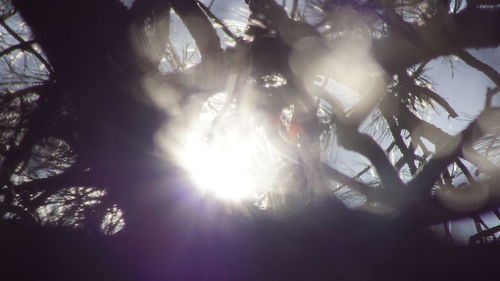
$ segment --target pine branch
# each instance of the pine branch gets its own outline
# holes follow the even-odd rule
[[[385,152],[370,136],[358,132],[357,128],[341,123],[337,123],[339,142],[344,148],[359,153],[368,159],[375,168],[384,188],[391,191],[402,189],[404,185],[397,172],[389,160]]]
[[[228,27],[224,24],[225,23],[212,13],[209,7],[205,6],[202,2],[198,1],[198,4],[205,14],[211,19],[218,25],[219,25],[223,32],[236,42],[240,42],[242,39],[231,32]]]
[[[218,54],[222,53],[221,43],[218,35],[197,1],[195,0],[172,0],[172,7],[180,17],[192,36],[198,48],[202,58],[202,60],[212,60],[216,58]]]
[[[428,140],[437,146],[447,142],[453,137],[436,126],[417,117],[404,106],[398,106],[399,110],[393,112],[390,114],[396,114],[399,126],[412,134],[412,138],[415,139],[422,137]],[[472,147],[466,147],[463,157],[470,162],[483,172],[487,174],[492,170],[496,169],[496,165],[494,164],[487,158],[478,152]],[[397,106],[387,96],[381,103],[379,107],[380,111],[388,111],[389,113]]]
[[[420,86],[415,83],[413,79],[412,79],[407,75],[406,71],[402,71],[398,73],[399,81],[411,92],[424,95],[433,100],[437,103],[447,111],[450,117],[454,118],[459,117],[457,113],[445,99],[433,91],[426,87]]]
[[[426,24],[422,26],[414,27],[415,33],[420,35],[420,40],[430,49],[424,49],[403,37],[398,34],[392,34],[385,38],[373,41],[372,50],[375,60],[379,62],[388,73],[396,73],[420,62],[441,56],[452,54],[458,49],[496,47],[500,45],[500,29],[490,28],[493,26],[500,26],[500,8],[483,10],[475,9],[466,9],[459,13],[451,15],[448,17],[435,17]]]
[[[498,87],[500,87],[500,73],[497,72],[494,68],[483,62],[478,59],[465,50],[459,50],[455,52],[455,53],[459,58],[472,67],[482,72],[494,82],[497,86]]]
[[[35,56],[46,68],[50,73],[53,73],[53,69],[50,63],[37,51],[27,42],[33,41],[31,40],[27,41],[25,40],[20,36],[8,25],[2,20],[0,20],[0,25],[23,46],[29,52]]]
[[[469,244],[473,244],[478,241],[485,237],[494,235],[499,232],[500,232],[500,225],[498,225],[494,227],[477,233],[473,235],[469,238]]]
[[[27,46],[29,46],[36,42],[34,41],[36,40],[31,40],[23,42],[22,42],[18,44],[10,46],[1,51],[0,52],[0,57],[9,54],[14,51],[19,49],[22,50],[27,50]]]
[[[500,177],[498,177],[500,170],[496,170],[495,176],[480,182],[470,184],[465,186],[461,186],[461,189],[470,189],[487,188],[495,192],[489,192],[488,197],[483,201],[475,203],[476,206],[472,208],[450,208],[443,205],[438,199],[434,198],[426,200],[420,200],[411,208],[406,208],[400,218],[402,222],[410,219],[414,222],[415,226],[428,226],[448,221],[479,215],[490,211],[497,212],[500,205],[500,198],[495,191],[498,191],[500,187]],[[467,202],[461,202],[462,204]]]
[[[415,156],[413,152],[406,145],[402,137],[401,136],[401,131],[398,127],[392,116],[389,116],[383,115],[385,120],[388,124],[395,143],[403,155],[403,159],[407,164],[409,168],[412,175],[416,173],[417,169],[414,163],[415,159]]]
[[[437,180],[444,169],[453,162],[457,160],[457,158],[463,155],[464,147],[470,147],[473,142],[481,135],[484,133],[480,126],[480,122],[489,114],[496,114],[500,113],[500,108],[493,108],[485,111],[475,120],[469,124],[467,128],[444,143],[437,147],[435,155],[423,168],[419,174],[407,184],[410,190],[418,190],[419,193],[428,195]]]
[[[371,199],[390,206],[400,208],[402,204],[401,203],[401,197],[394,193],[386,192],[385,190],[377,189],[356,179],[341,172],[327,164],[322,162],[322,168],[324,172],[325,176],[329,177],[330,179],[338,182],[344,186],[347,186],[352,189]]]

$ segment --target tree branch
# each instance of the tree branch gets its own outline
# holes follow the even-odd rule
[[[8,54],[18,49],[25,50],[26,50],[26,47],[31,45],[31,44],[35,43],[35,40],[31,40],[27,41],[21,42],[19,44],[13,45],[9,47],[4,49],[5,50],[0,51],[0,57]]]
[[[418,41],[427,47],[422,49],[421,44],[415,44],[415,40],[408,39],[402,34],[392,34],[385,38],[374,40],[372,46],[372,54],[375,60],[389,73],[396,73],[420,62],[429,60],[440,56],[452,54],[458,49],[495,47],[500,45],[500,29],[490,28],[494,26],[500,26],[500,8],[490,9],[466,9],[459,13],[445,17],[437,16],[423,26],[412,26],[412,33],[419,35]],[[250,5],[251,11],[262,14],[266,24],[271,24],[271,28],[275,28],[286,40],[290,44],[306,36],[321,38],[318,32],[311,26],[305,23],[298,24],[288,17],[285,11],[275,1],[251,0]]]
[[[453,162],[457,160],[458,157],[463,155],[464,147],[470,147],[476,138],[483,133],[480,126],[480,123],[487,114],[500,113],[500,108],[493,108],[483,112],[479,117],[468,125],[469,126],[459,134],[453,137],[444,143],[439,147],[436,150],[435,156],[426,164],[418,175],[408,183],[410,190],[418,190],[418,193],[428,195],[430,191],[441,174],[444,169]]]
[[[105,174],[99,175],[94,172],[86,172],[78,171],[73,168],[71,168],[61,174],[47,178],[37,179],[17,185],[13,186],[14,190],[17,192],[23,192],[35,190],[40,191],[46,191],[57,190],[62,188],[79,186],[88,187],[106,187],[107,182],[105,180],[106,176]]]
[[[401,207],[400,200],[401,198],[396,195],[397,194],[387,192],[383,190],[375,188],[362,182],[357,180],[350,176],[346,175],[338,170],[323,162],[322,163],[322,168],[326,176],[333,180],[338,182],[360,193],[369,198],[392,207]]]
[[[400,217],[401,221],[405,221],[409,219],[415,223],[415,226],[427,226],[444,222],[482,214],[490,211],[497,212],[500,205],[500,197],[498,192],[500,189],[500,170],[496,170],[496,176],[490,178],[481,182],[477,182],[466,186],[462,186],[461,189],[467,189],[486,188],[489,190],[488,197],[477,206],[473,208],[458,208],[452,209],[443,205],[437,198],[430,198],[427,200],[421,200],[414,206],[403,211],[402,215]]]
[[[420,86],[415,83],[413,79],[412,79],[407,75],[406,71],[402,71],[398,73],[399,81],[406,87],[407,87],[410,92],[422,94],[433,100],[437,103],[447,111],[450,117],[454,118],[459,117],[457,113],[445,99],[433,91],[426,87]]]
[[[459,51],[455,51],[455,54],[463,61],[472,67],[482,72],[494,82],[497,86],[498,87],[500,87],[500,75],[494,68],[483,62],[478,59],[465,50],[457,50]]]
[[[7,102],[10,102],[12,99],[23,96],[30,93],[37,93],[41,91],[48,90],[51,86],[51,82],[49,82],[42,85],[39,85],[33,86],[18,90],[14,92],[6,91],[2,93],[0,93],[0,106]]]
[[[196,0],[172,0],[172,7],[180,17],[192,36],[199,50],[202,60],[211,60],[217,57],[218,54],[222,53],[221,42],[212,24],[204,13]]]
[[[353,128],[347,125],[338,122],[337,127],[338,129],[339,143],[345,148],[359,153],[369,160],[375,168],[385,189],[392,190],[397,190],[403,188],[404,185],[397,172],[389,160],[384,150],[369,136],[358,132],[357,128]]]
[[[373,41],[372,49],[372,53],[375,59],[384,69],[390,73],[396,73],[420,62],[441,56],[452,54],[458,49],[496,47],[500,45],[500,29],[490,27],[495,26],[500,26],[500,8],[494,8],[492,9],[466,9],[459,13],[451,15],[448,17],[435,17],[425,25],[414,27],[415,32],[420,35],[420,39],[428,48],[424,49],[420,46],[416,45],[398,34],[392,34],[387,37]]]
[[[26,50],[35,56],[47,69],[51,74],[53,71],[51,64],[38,52],[27,42],[32,42],[33,40],[26,41],[20,36],[8,25],[2,20],[0,20],[0,25],[5,28],[9,34],[15,38]]]
[[[415,156],[413,152],[406,145],[402,137],[401,136],[401,131],[398,127],[392,116],[388,116],[383,114],[384,118],[388,124],[395,143],[401,152],[403,156],[404,157],[402,157],[407,164],[409,168],[412,175],[416,173],[417,169],[414,162],[415,160]]]
[[[448,141],[453,137],[432,124],[418,118],[399,102],[392,99],[388,96],[383,99],[379,107],[381,111],[385,112],[385,111],[396,116],[400,127],[408,130],[414,139],[422,137],[428,140],[437,146]],[[483,172],[488,174],[490,170],[494,170],[497,166],[488,159],[471,147],[468,146],[464,154],[465,159],[469,161],[477,167]]]
[[[224,23],[222,20],[221,20],[211,12],[210,8],[206,6],[201,2],[198,2],[198,4],[205,14],[217,24],[219,25],[222,30],[227,35],[232,39],[237,42],[240,42],[242,39],[239,37],[233,34],[229,29]]]
[[[473,235],[469,238],[469,244],[473,244],[483,238],[489,236],[494,235],[498,232],[500,232],[500,225],[498,225],[494,227],[480,232]]]

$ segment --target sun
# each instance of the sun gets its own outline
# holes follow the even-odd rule
[[[237,111],[236,106],[226,105],[227,96],[223,94],[216,94],[207,100],[200,111],[195,114],[187,114],[186,121],[168,126],[160,141],[162,145],[168,149],[169,155],[173,155],[179,165],[184,169],[197,190],[204,194],[232,203],[239,203],[245,201],[254,201],[271,188],[278,171],[281,158],[271,144],[264,129],[256,119],[256,111],[249,114],[243,114]]]
[[[230,136],[220,136],[208,141],[197,140],[193,143],[188,144],[182,157],[182,162],[192,180],[202,192],[212,194],[219,198],[236,202],[251,198],[256,190],[256,184],[255,177],[252,173],[253,164],[252,156],[255,145],[252,140],[244,139],[236,139]]]
[[[265,147],[265,140],[261,138],[258,132],[248,132],[242,133],[240,129],[236,128],[220,135],[216,135],[207,139],[193,133],[189,141],[184,143],[183,148],[177,157],[193,182],[202,193],[212,195],[220,199],[236,203],[246,200],[253,200],[269,187],[275,172],[273,161],[263,148]]]

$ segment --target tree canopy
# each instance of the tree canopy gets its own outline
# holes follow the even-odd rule
[[[134,0],[38,1],[16,0],[0,2],[0,231],[7,237],[1,243],[2,259],[21,280],[399,280],[494,280],[495,259],[500,255],[496,241],[500,227],[485,224],[484,213],[500,218],[500,111],[497,95],[500,90],[499,66],[477,58],[472,51],[500,47],[500,6],[495,0],[289,0],[204,1],[190,0]],[[462,116],[446,99],[462,99],[459,92],[448,98],[436,90],[428,73],[431,60],[443,57],[452,62],[461,61],[492,80],[492,87],[474,90],[478,98],[485,101],[477,116]],[[450,222],[470,218],[478,229],[466,246],[455,245]],[[440,114],[452,119],[471,119],[458,133],[449,133],[431,117]],[[341,161],[348,158],[361,162],[361,168],[347,166]],[[443,232],[441,241],[433,236]]]

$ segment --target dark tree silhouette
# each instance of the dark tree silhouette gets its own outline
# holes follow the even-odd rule
[[[6,280],[499,280],[495,270],[500,253],[496,243],[499,226],[488,228],[482,215],[490,211],[499,218],[500,192],[500,110],[492,100],[500,90],[500,75],[495,68],[473,56],[469,50],[500,47],[500,6],[496,1],[324,0],[288,1],[256,0],[225,2],[238,5],[225,16],[214,14],[213,1],[177,0],[137,0],[127,4],[116,0],[48,1],[13,0],[0,2],[0,171],[0,277]],[[226,120],[240,116],[248,122],[242,130],[262,130],[279,162],[270,187],[257,198],[236,205],[197,192],[192,179],[176,158],[177,142],[163,139],[182,141],[178,128],[189,125],[211,106],[214,113],[209,141],[220,127],[236,126]],[[426,66],[433,58],[454,56],[490,78],[497,87],[477,90],[486,100],[483,110],[459,133],[452,136],[421,116],[439,109],[453,119],[460,115],[433,87],[426,75]],[[454,245],[448,222],[470,217],[478,227],[468,246]],[[341,149],[361,155],[369,164],[360,171],[343,170],[327,159]],[[350,99],[327,87],[330,82],[350,90]],[[439,241],[429,229],[441,227],[447,238]],[[191,46],[178,47],[179,35],[189,39]],[[238,15],[241,29],[228,23]],[[361,207],[349,207],[349,200],[361,203]],[[173,25],[186,29],[175,34]],[[224,93],[224,101],[216,100],[218,93]]]

